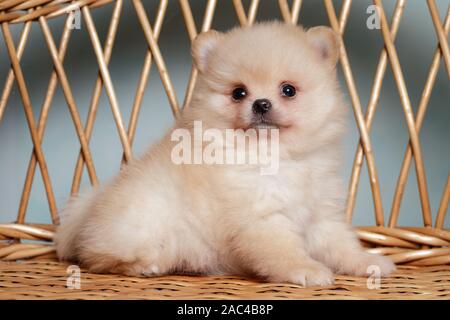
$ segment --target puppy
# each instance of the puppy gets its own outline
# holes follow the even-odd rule
[[[143,156],[132,161],[108,184],[71,199],[62,213],[63,222],[56,232],[57,253],[60,259],[76,261],[93,272],[151,276],[172,273],[228,274],[255,275],[273,282],[288,282],[307,286],[332,284],[334,273],[363,276],[371,265],[378,266],[382,275],[388,275],[396,268],[388,258],[364,252],[356,236],[344,219],[345,188],[338,173],[341,160],[340,143],[345,128],[346,108],[339,90],[335,68],[339,53],[339,39],[328,27],[316,27],[305,31],[301,27],[270,22],[222,33],[211,31],[199,35],[193,43],[192,53],[199,75],[191,103],[170,131]],[[190,164],[173,162],[174,140],[172,134],[178,128],[193,133],[195,121],[200,121],[204,130],[257,130],[256,138],[279,144],[279,165],[275,174],[261,174],[261,164]],[[278,141],[260,134],[262,129],[277,129]],[[189,152],[203,151],[208,146],[194,141]]]

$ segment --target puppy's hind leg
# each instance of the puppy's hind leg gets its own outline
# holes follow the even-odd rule
[[[274,213],[248,225],[236,227],[237,232],[231,243],[232,247],[232,253],[236,255],[239,261],[248,268],[260,276],[264,277],[273,282],[288,282],[307,286],[322,285],[329,285],[333,283],[333,274],[327,267],[319,262],[312,259],[303,248],[303,241],[293,226],[292,222],[283,215],[278,213]]]
[[[164,273],[164,271],[169,271],[159,267],[157,263],[138,259],[131,261],[125,261],[112,255],[102,254],[87,254],[85,253],[82,261],[84,266],[87,267],[90,272],[97,273],[106,273],[121,274],[131,276],[143,276],[147,277],[154,276],[158,276]]]
[[[82,266],[95,273],[111,273],[124,274],[132,276],[151,276],[169,273],[177,267],[178,257],[177,243],[174,236],[165,228],[164,224],[153,218],[153,223],[141,219],[139,225],[130,223],[124,224],[121,219],[105,221],[102,220],[97,223],[90,223],[82,232],[81,237],[83,240],[80,244],[78,258]]]

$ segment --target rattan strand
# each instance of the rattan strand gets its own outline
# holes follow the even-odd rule
[[[67,14],[72,11],[87,6],[91,8],[99,7],[114,1],[116,0],[75,0],[77,1],[69,0],[5,0],[0,3],[0,12],[3,12],[0,16],[0,22],[17,23],[23,23],[29,21],[36,20],[41,17],[52,18]]]

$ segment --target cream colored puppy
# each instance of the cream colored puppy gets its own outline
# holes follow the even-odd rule
[[[338,174],[340,163],[340,141],[345,128],[346,107],[339,91],[335,68],[338,57],[339,39],[328,27],[316,27],[306,31],[299,27],[272,22],[245,28],[237,28],[225,33],[211,31],[200,35],[194,42],[192,52],[199,76],[191,105],[164,138],[140,158],[129,163],[112,182],[71,200],[62,214],[63,222],[56,234],[57,253],[62,260],[77,261],[94,272],[108,272],[132,275],[158,275],[170,273],[237,274],[253,274],[275,282],[289,282],[304,285],[330,285],[335,274],[366,275],[369,266],[377,265],[384,276],[396,269],[388,258],[365,253],[344,217],[345,188]],[[259,165],[205,165],[175,164],[171,157],[174,145],[170,135],[173,129],[192,129],[195,120],[202,121],[203,129],[248,129],[275,128],[279,130],[279,168],[275,175],[261,175]]]

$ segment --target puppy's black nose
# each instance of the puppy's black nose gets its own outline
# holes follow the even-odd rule
[[[264,114],[268,112],[272,106],[270,100],[266,99],[259,99],[255,100],[252,106],[252,109],[255,114]]]

